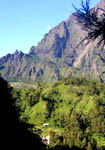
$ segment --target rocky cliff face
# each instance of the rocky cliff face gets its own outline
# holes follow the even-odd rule
[[[51,30],[50,31],[49,33],[44,35],[43,40],[42,38],[41,43],[40,41],[36,47],[33,47],[33,45],[30,51],[30,54],[34,54],[41,58],[41,59],[52,60],[55,58],[62,58],[62,55],[65,49],[66,45],[69,35],[69,34],[66,23],[64,22],[61,23],[57,26]]]
[[[86,46],[85,46],[83,42],[77,49],[77,46],[86,35],[87,33],[81,29],[81,28],[77,23],[73,15],[71,15],[68,19],[62,22],[58,25],[49,31],[49,33],[44,35],[43,39],[39,42],[37,46],[32,46],[28,54],[24,54],[21,52],[17,51],[13,54],[8,54],[7,56],[0,58],[0,72],[5,79],[15,81],[30,81],[41,80],[49,82],[53,80],[59,80],[63,75],[63,77],[70,76],[75,76],[91,78],[99,79],[100,73],[105,70],[105,65],[103,64],[102,63],[100,59],[96,54],[97,49],[96,48],[96,43],[92,42]],[[103,8],[104,9],[105,4],[105,0],[100,0],[100,1],[95,7]],[[104,52],[102,56],[105,56]]]

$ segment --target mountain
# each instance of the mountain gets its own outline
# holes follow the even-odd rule
[[[0,72],[3,77],[9,81],[29,81],[31,82],[41,80],[45,82],[50,82],[54,80],[58,80],[62,77],[73,76],[86,77],[89,79],[100,79],[100,75],[105,69],[105,65],[101,62],[100,57],[96,55],[96,51],[99,49],[96,48],[96,44],[95,42],[91,42],[86,46],[84,46],[84,41],[77,49],[77,46],[82,40],[86,35],[87,33],[81,29],[80,24],[79,26],[72,13],[69,18],[62,22],[58,25],[50,30],[49,33],[45,34],[41,41],[39,42],[37,46],[32,46],[28,54],[24,54],[23,52],[16,50],[14,54],[9,54],[1,58],[0,59]],[[105,6],[105,0],[100,0],[100,2],[94,7],[97,8],[97,7],[104,8]],[[105,56],[104,52],[103,54],[103,58]],[[104,79],[105,77],[101,77]]]

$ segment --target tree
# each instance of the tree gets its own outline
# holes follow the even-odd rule
[[[97,8],[95,7],[91,9],[90,8],[89,3],[90,5],[90,0],[86,0],[85,2],[82,0],[81,1],[81,8],[79,8],[79,9],[74,6],[76,5],[73,5],[73,6],[76,11],[74,14],[73,14],[78,23],[81,27],[83,30],[87,32],[87,36],[84,38],[82,40],[77,46],[77,47],[80,46],[81,43],[85,42],[85,45],[89,44],[91,41],[95,41],[97,44],[96,43],[96,48],[99,48],[100,46],[100,51],[97,51],[96,53],[100,58],[103,63],[105,63],[105,58],[103,57],[105,42],[105,10],[101,8]],[[102,76],[105,72],[104,70],[99,76],[100,77],[100,81],[104,82],[103,81]]]
[[[82,29],[86,31],[87,31],[87,36],[80,42],[87,41],[87,43],[86,43],[87,45],[90,41],[94,40],[97,40],[98,39],[97,47],[98,46],[103,45],[104,47],[105,43],[105,10],[104,10],[101,8],[95,8],[95,7],[91,9],[90,8],[89,3],[90,5],[90,0],[86,0],[86,2],[83,2],[83,0],[81,0],[81,4],[82,8],[79,9],[77,8],[73,5],[74,9],[75,7],[76,13],[75,11],[74,15],[79,25],[81,25]]]
[[[39,136],[36,134],[31,133],[28,129],[29,127],[30,129],[30,125],[27,124],[19,121],[19,117],[17,113],[16,108],[13,104],[12,106],[12,97],[11,93],[12,89],[9,85],[4,79],[0,77],[0,131],[1,147],[4,149],[8,149],[6,148],[13,150],[17,148],[18,149],[23,149],[27,148],[31,149],[31,147],[37,147],[38,145],[38,149],[42,149],[41,150],[45,149],[42,144]]]

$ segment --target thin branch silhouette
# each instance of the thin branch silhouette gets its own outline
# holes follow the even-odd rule
[[[89,43],[91,41],[96,41],[94,40],[98,39],[97,47],[98,47],[102,44],[104,47],[105,43],[105,10],[104,10],[101,8],[94,8],[90,9],[89,4],[90,4],[90,0],[86,0],[85,4],[83,1],[84,0],[81,0],[81,7],[83,7],[79,9],[77,8],[76,8],[74,4],[72,4],[74,8],[77,11],[73,14],[74,16],[77,21],[77,22],[81,27],[81,28],[87,32],[87,36],[78,44],[79,47],[81,43],[86,40],[88,41],[85,45]],[[102,13],[103,14],[99,14],[100,10]]]
[[[86,37],[83,39],[82,40],[77,46],[77,49],[85,40],[85,46],[91,42],[92,41],[96,41],[97,45],[96,43],[96,48],[99,48],[97,47],[102,46],[102,50],[104,50],[105,42],[105,10],[101,8],[95,8],[95,7],[91,9],[90,8],[90,0],[86,0],[85,2],[82,0],[81,1],[81,8],[76,8],[74,4],[72,4],[74,8],[77,11],[73,14],[75,18],[76,19],[78,24],[81,26],[82,30],[86,31],[87,33]],[[97,52],[96,54],[98,55],[103,63],[105,63],[105,59],[102,55],[102,54]],[[105,72],[104,70],[99,76],[99,77],[102,81],[102,76]]]

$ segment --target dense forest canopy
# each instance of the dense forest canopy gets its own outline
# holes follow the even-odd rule
[[[48,85],[42,85],[40,84],[39,88],[35,89],[14,89],[12,92],[13,98],[21,120],[30,124],[35,124],[36,128],[35,132],[39,134],[41,137],[50,135],[50,139],[51,141],[50,146],[55,149],[59,144],[59,147],[70,149],[77,149],[90,150],[104,148],[105,144],[105,93],[104,88],[105,90],[105,84],[97,81],[87,81],[86,79],[74,78],[66,78],[59,81],[51,83]],[[49,123],[49,127],[45,128],[43,126],[45,122]]]
[[[19,89],[11,88],[5,80],[0,77],[0,88],[1,116],[1,131],[2,142],[9,143],[8,148],[9,146],[12,150],[14,146],[13,143],[19,148],[25,147],[36,146],[43,150],[44,149],[55,150],[62,149],[69,150],[76,149],[91,150],[96,149],[100,150],[105,148],[105,89],[105,84],[97,81],[87,81],[86,79],[78,78],[66,78],[56,82],[53,82],[48,85],[39,84],[38,88],[34,89]],[[50,135],[50,146],[43,145],[40,138],[43,136],[47,136]],[[47,128],[43,127],[43,124],[47,122],[49,125]]]

